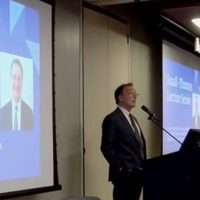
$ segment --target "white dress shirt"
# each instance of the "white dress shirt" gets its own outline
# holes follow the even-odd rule
[[[15,117],[16,107],[17,105],[17,120],[18,130],[22,129],[21,128],[21,100],[16,104],[12,99],[12,130],[14,130],[14,123]]]

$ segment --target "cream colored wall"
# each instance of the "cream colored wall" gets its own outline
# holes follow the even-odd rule
[[[161,60],[161,50],[158,42],[159,38],[156,32],[153,28],[155,26],[152,26],[152,30],[148,30],[148,28],[152,22],[150,16],[146,23],[144,19],[132,15],[131,20],[130,18],[131,30],[130,40],[131,46],[130,60],[131,66],[131,71],[130,73],[132,82],[133,82],[139,94],[137,102],[137,108],[133,111],[138,119],[142,127],[147,144],[147,154],[148,158],[157,156],[161,154],[161,143],[162,133],[160,128],[147,119],[148,115],[140,109],[142,105],[144,105],[157,114],[157,117],[162,120],[162,114],[161,110],[162,100],[162,87]],[[151,31],[154,31],[153,35]]]
[[[107,16],[85,8],[84,11],[84,133],[86,153],[85,154],[85,191],[86,195],[95,195],[99,197],[103,200],[112,200],[112,184],[108,180],[108,165],[100,151],[101,135],[101,124],[104,116],[114,109],[115,107],[113,92],[116,87],[121,83],[128,82],[129,78],[129,46],[127,43],[127,38],[128,26]]]
[[[160,56],[161,56],[155,34],[155,39],[147,30],[146,26],[150,26],[136,16],[131,15],[130,22],[131,31],[130,34],[130,44],[124,51],[123,47],[125,36],[128,30],[128,26],[120,25],[122,24],[103,15],[87,9],[85,9],[84,14],[84,126],[85,124],[84,132],[86,152],[85,157],[85,174],[86,194],[91,194],[99,196],[104,200],[111,200],[111,185],[107,183],[108,166],[99,149],[101,137],[101,123],[104,116],[114,108],[113,93],[116,86],[123,82],[132,81],[134,84],[139,94],[137,106],[133,111],[140,123],[144,133],[147,143],[147,153],[149,158],[160,155],[161,151],[161,130],[150,121],[147,120],[147,114],[142,111],[140,107],[145,105],[157,113],[160,119],[162,115],[161,108],[161,100],[162,94]],[[114,29],[109,25],[110,21],[114,22]],[[124,39],[119,41],[119,37]],[[151,23],[151,20],[147,23]]]

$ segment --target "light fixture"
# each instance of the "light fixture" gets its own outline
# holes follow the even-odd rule
[[[197,26],[200,28],[200,18],[193,18],[191,21]]]
[[[194,47],[194,51],[200,53],[200,41],[199,37],[197,37],[195,38]]]

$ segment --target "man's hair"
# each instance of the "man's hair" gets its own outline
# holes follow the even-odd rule
[[[126,87],[133,86],[133,83],[131,82],[123,84],[122,84],[118,87],[116,89],[114,93],[115,101],[117,105],[119,102],[119,96],[122,95],[124,87],[125,88]]]
[[[11,64],[10,73],[11,75],[12,73],[14,63],[15,64],[16,64],[20,67],[22,75],[23,78],[23,67],[19,59],[15,58],[15,60],[14,58]]]

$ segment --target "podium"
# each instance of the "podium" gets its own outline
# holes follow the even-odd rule
[[[147,160],[144,164],[144,200],[196,200],[200,199],[200,129],[190,129],[179,151]]]

